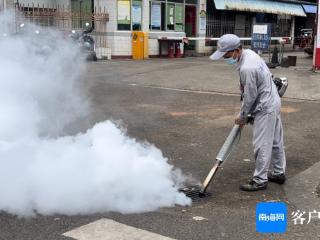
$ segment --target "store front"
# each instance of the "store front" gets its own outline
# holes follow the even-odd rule
[[[239,37],[250,38],[253,24],[266,23],[270,24],[271,28],[271,37],[279,37],[294,38],[295,22],[295,18],[298,17],[306,20],[306,14],[302,6],[303,4],[278,1],[271,1],[267,0],[263,1],[259,0],[254,1],[234,0],[207,0],[207,26],[206,37],[209,38],[218,37],[227,33],[233,33],[239,36]],[[216,45],[216,41],[207,41],[205,46],[211,47]],[[244,45],[249,45],[251,41],[244,41]]]
[[[190,37],[194,37],[198,35],[197,21],[198,23],[199,0],[115,0],[107,0],[99,2],[101,7],[105,7],[108,9],[109,17],[109,21],[106,27],[108,45],[110,49],[113,58],[130,57],[132,56],[131,45],[133,31],[141,31],[147,33],[149,38],[148,42],[149,56],[158,56],[159,52],[159,39],[167,38],[174,39],[181,39],[187,36]],[[196,44],[191,42],[189,45],[194,49]]]

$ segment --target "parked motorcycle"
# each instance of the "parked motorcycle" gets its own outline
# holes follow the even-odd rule
[[[93,38],[89,35],[93,30],[89,23],[86,23],[86,28],[84,31],[80,32],[78,32],[74,30],[71,31],[70,38],[77,42],[79,45],[81,52],[86,56],[86,60],[91,61],[97,61],[97,58],[95,50],[95,43]]]
[[[310,28],[310,31],[308,35],[308,39],[309,38],[307,42],[306,46],[304,46],[304,52],[308,54],[309,56],[313,56],[314,52],[315,31],[315,27],[312,31]]]
[[[304,52],[308,54],[309,56],[313,56],[314,52],[314,36],[313,34],[312,39],[309,45],[304,48]]]

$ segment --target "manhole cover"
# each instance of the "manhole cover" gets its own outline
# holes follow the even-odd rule
[[[178,190],[183,193],[188,197],[191,198],[193,202],[197,202],[202,200],[206,198],[211,196],[211,193],[207,192],[203,193],[204,194],[200,193],[200,187],[198,186],[188,186],[190,187],[185,187]]]

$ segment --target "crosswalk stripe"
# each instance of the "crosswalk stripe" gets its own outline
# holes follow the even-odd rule
[[[64,236],[79,240],[175,240],[170,238],[157,234],[144,230],[123,224],[106,218],[101,219],[96,221],[80,227],[72,230],[63,234]]]

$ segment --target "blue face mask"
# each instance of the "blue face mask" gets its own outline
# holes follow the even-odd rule
[[[231,65],[235,65],[237,63],[237,59],[233,59],[233,57],[229,57],[231,58],[223,59],[225,60],[227,64]]]
[[[234,57],[234,51],[232,57],[223,59],[225,60],[227,64],[231,65],[235,65],[237,62],[237,57],[236,59],[232,58]]]

